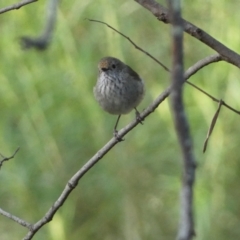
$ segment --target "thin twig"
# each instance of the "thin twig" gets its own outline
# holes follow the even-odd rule
[[[21,8],[21,7],[34,2],[36,2],[39,0],[24,0],[26,1],[22,1],[18,3],[11,5],[7,7],[3,7],[5,8],[0,9],[0,14],[13,10],[17,10]]]
[[[119,34],[129,41],[135,48],[144,53],[160,65],[167,71],[170,72],[170,69],[168,68],[162,63],[158,60],[152,55],[150,54],[146,51],[137,45],[127,36],[116,29],[108,24],[102,21],[92,19],[88,19],[89,21],[96,22],[100,23],[105,25]]]
[[[237,110],[233,108],[229,105],[226,103],[221,99],[220,100],[214,97],[203,90],[199,88],[195,85],[194,86],[191,82],[187,81],[188,84],[191,85],[198,90],[206,95],[214,101],[218,103],[222,102],[221,103],[221,105],[222,105],[234,112],[240,115],[240,111]]]
[[[240,111],[237,110],[233,108],[226,103],[222,100],[221,100],[217,101],[220,102],[221,101],[222,105],[226,107],[236,113],[240,115]]]
[[[9,213],[0,208],[0,214],[18,223],[24,227],[29,228],[27,229],[31,230],[32,225],[24,220]]]
[[[222,100],[220,100],[217,111],[216,112],[214,115],[210,125],[210,127],[208,131],[206,139],[204,143],[203,152],[205,152],[207,148],[208,141],[216,124],[221,108],[221,107],[223,104]]]
[[[3,158],[0,162],[0,170],[3,164],[3,162],[7,161],[14,158],[18,151],[19,151],[20,147],[18,147],[15,151],[12,156],[8,157],[3,156],[0,152],[0,156]]]
[[[190,67],[189,68],[185,73],[184,78],[185,76],[185,80],[189,79],[188,72],[191,72],[189,73],[194,74],[202,68],[208,65],[209,64],[216,62],[222,61],[223,59],[220,54],[214,54],[209,56],[208,56],[203,59],[200,60],[196,63]]]
[[[195,85],[188,81],[186,81],[187,83],[195,88],[199,91],[206,95],[207,96],[211,99],[216,102],[217,102],[221,101],[219,100],[208,93]]]

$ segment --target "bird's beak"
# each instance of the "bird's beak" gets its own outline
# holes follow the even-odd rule
[[[110,69],[104,67],[100,69],[104,72],[105,72]]]

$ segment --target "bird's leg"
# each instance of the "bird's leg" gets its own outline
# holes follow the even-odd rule
[[[143,120],[145,119],[141,118],[140,114],[137,109],[138,108],[133,108],[135,109],[135,113],[137,121],[143,125]]]
[[[117,141],[118,139],[119,143],[120,141],[124,141],[124,139],[120,137],[119,137],[117,129],[117,126],[121,116],[120,114],[117,119],[116,123],[114,127],[114,131],[113,134]]]

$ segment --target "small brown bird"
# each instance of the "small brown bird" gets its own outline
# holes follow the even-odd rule
[[[105,57],[100,60],[98,67],[99,73],[96,85],[94,88],[94,95],[96,99],[102,108],[107,112],[111,114],[119,115],[116,123],[114,129],[114,135],[118,140],[122,140],[118,136],[117,127],[121,114],[125,114],[129,113],[133,109],[135,109],[137,119],[140,121],[139,113],[136,108],[144,97],[144,85],[143,81],[137,73],[130,67],[118,59],[111,57]]]

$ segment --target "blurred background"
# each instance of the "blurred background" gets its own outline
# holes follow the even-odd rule
[[[157,21],[149,12],[132,0],[92,0],[82,1],[74,0],[61,2],[58,9],[57,23],[50,47],[45,51],[28,50],[24,51],[20,48],[19,39],[22,35],[36,36],[40,34],[45,24],[46,1],[40,1],[11,12],[0,15],[0,117],[0,153],[9,157],[19,145],[20,149],[15,158],[4,164],[0,172],[0,207],[5,210],[32,223],[38,221],[53,204],[73,174],[79,169],[111,138],[116,116],[109,115],[102,110],[94,99],[92,90],[97,78],[97,62],[104,56],[114,56],[124,61],[140,74],[145,81],[147,92],[144,100],[138,108],[141,112],[169,85],[169,75],[158,65],[145,55],[137,50],[125,39],[107,27],[97,23],[89,22],[86,17],[105,21],[128,36],[136,43],[169,67],[171,62],[170,26]],[[45,226],[35,235],[34,239],[65,240],[103,240],[136,240],[175,239],[178,226],[179,210],[179,193],[181,186],[182,160],[174,129],[168,99],[157,110],[125,137],[125,141],[116,146],[96,165],[83,178],[51,222]],[[202,149],[209,125],[218,105],[210,99],[186,84],[185,89],[186,110],[190,122],[195,154],[198,164],[195,187],[195,215],[197,240],[218,239],[240,239],[240,192],[239,188],[240,174],[239,146],[240,142],[240,116],[223,107],[208,146],[207,153],[203,154]],[[194,1],[186,0],[182,2],[184,18],[203,29],[236,52],[240,52],[239,15],[240,1],[235,1]],[[239,69],[227,63],[221,62],[206,67],[189,80],[217,98],[221,98],[233,107],[240,110],[240,84]],[[186,69],[199,60],[215,52],[190,36],[185,35],[185,65]],[[6,217],[0,216],[0,235],[2,240],[22,239],[28,231]],[[134,119],[134,112],[121,118],[119,128],[123,127]],[[17,1],[2,0],[0,7],[9,6]],[[165,4],[164,0],[158,2]]]

